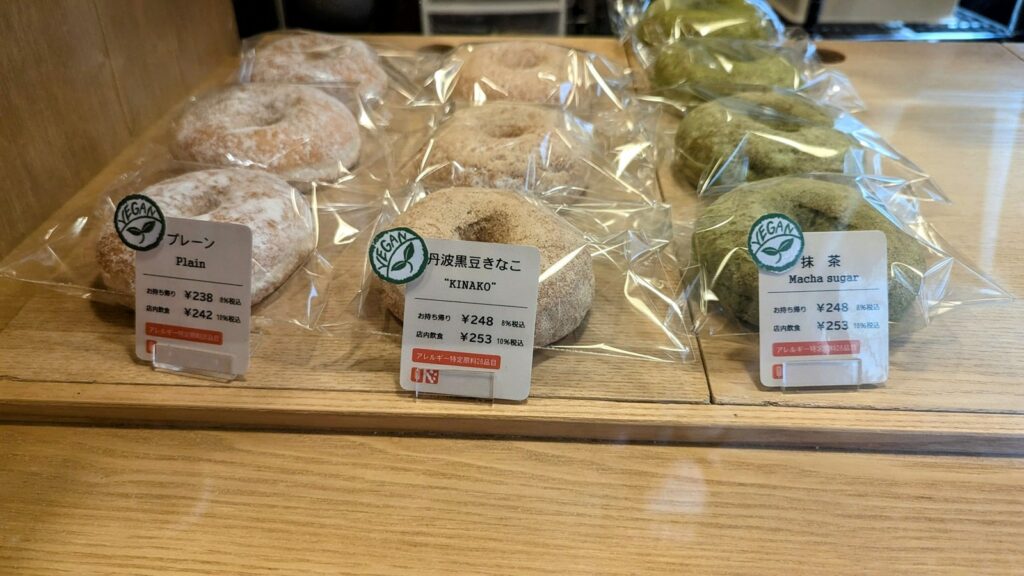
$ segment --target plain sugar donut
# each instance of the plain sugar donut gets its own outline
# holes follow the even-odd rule
[[[562,84],[568,80],[570,49],[541,42],[511,41],[468,45],[458,48],[454,58],[462,62],[454,89],[454,94],[457,99],[479,102],[483,100],[507,100],[542,103],[551,101],[558,102]]]
[[[427,240],[429,249],[429,239],[451,239],[535,246],[540,250],[541,277],[555,264],[560,267],[540,283],[535,331],[535,346],[543,346],[561,339],[579,326],[590,308],[594,291],[594,277],[591,258],[585,239],[556,216],[512,191],[464,188],[450,188],[433,193],[414,205],[392,223],[392,227],[409,227]],[[402,320],[404,311],[404,288],[377,280],[383,285],[383,298],[388,309]]]
[[[388,82],[387,74],[379,64],[379,58],[375,51],[363,41],[329,34],[303,32],[269,38],[256,47],[250,79],[254,82],[337,83],[357,83],[360,93],[380,96],[386,89]]]
[[[336,177],[357,163],[361,142],[358,124],[348,108],[337,99],[318,89],[306,86],[261,84],[248,84],[223,89],[201,98],[188,107],[179,119],[174,130],[172,152],[177,159],[216,165],[231,165],[266,169],[289,179],[304,180]]]
[[[165,216],[244,224],[253,231],[252,304],[256,305],[283,283],[307,258],[315,245],[315,233],[310,209],[304,197],[286,182],[271,174],[250,169],[228,168],[187,173],[152,185],[141,192],[156,202]],[[134,252],[123,244],[112,226],[107,226],[97,242],[97,259],[103,280],[107,287],[121,294],[134,295]]]
[[[587,175],[587,165],[579,158],[585,151],[572,149],[566,135],[573,120],[568,114],[558,109],[541,105],[512,102],[495,102],[477,106],[461,107],[441,125],[436,134],[425,147],[418,166],[419,180],[428,187],[437,188],[460,186],[522,190],[527,189],[549,190],[558,186],[581,185]]]
[[[916,239],[902,231],[865,199],[859,190],[842,184],[807,178],[783,177],[742,185],[721,196],[700,215],[693,238],[693,250],[705,276],[704,289],[712,291],[722,305],[736,317],[752,325],[759,323],[758,290],[758,270],[747,250],[747,236],[751,227],[760,216],[770,213],[781,213],[794,219],[805,232],[860,230],[879,230],[886,235],[889,276],[889,319],[897,322],[916,299],[921,280],[926,269],[925,250]]]

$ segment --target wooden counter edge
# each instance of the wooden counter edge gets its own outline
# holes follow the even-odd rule
[[[214,428],[323,431],[572,439],[623,442],[651,442],[853,450],[991,455],[1024,455],[1024,415],[653,403],[629,403],[566,399],[530,399],[526,411],[521,404],[495,404],[449,399],[408,399],[397,404],[392,394],[322,391],[312,400],[309,391],[273,390],[240,390],[224,388],[192,388],[186,396],[168,386],[54,383],[0,381],[0,422],[55,422],[102,425],[163,425]]]

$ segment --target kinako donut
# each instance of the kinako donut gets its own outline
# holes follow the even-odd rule
[[[565,137],[566,124],[573,121],[569,114],[557,108],[536,104],[512,102],[493,102],[477,106],[459,107],[452,116],[442,123],[436,134],[424,148],[417,167],[419,181],[429,188],[460,186],[522,190],[540,188],[546,190],[561,186],[580,185],[586,180],[588,165],[581,158],[585,150],[571,148],[577,144]]]
[[[690,110],[680,122],[676,131],[673,170],[678,179],[697,186],[735,152],[742,142],[741,160],[745,162],[747,171],[746,180],[751,181],[780,176],[816,172],[843,173],[846,154],[856,143],[852,137],[833,128],[833,117],[827,109],[802,96],[772,92],[745,92],[704,103]]]
[[[654,45],[669,43],[682,38],[716,37],[749,40],[778,41],[780,33],[776,20],[760,7],[744,0],[662,0],[650,4],[637,27],[637,36],[644,43]]]
[[[783,177],[742,185],[722,195],[701,214],[696,224],[692,244],[693,253],[701,268],[704,281],[703,289],[711,291],[723,307],[738,319],[755,326],[759,323],[758,290],[758,269],[748,253],[747,239],[750,228],[759,217],[768,213],[781,213],[795,220],[805,232],[860,230],[879,230],[886,236],[889,277],[889,320],[896,322],[905,314],[917,297],[926,266],[925,249],[916,239],[902,231],[862,196],[859,190],[840,184],[807,178]]]
[[[176,159],[208,164],[263,168],[293,180],[331,179],[354,167],[359,157],[361,142],[359,127],[353,115],[343,103],[321,90],[309,86],[266,84],[247,84],[225,88],[201,97],[186,109],[177,121],[173,131],[172,152]]]
[[[756,86],[772,87],[792,90],[800,88],[802,81],[801,73],[793,63],[793,54],[787,54],[788,49],[747,43],[740,50],[729,41],[708,40],[683,41],[666,46],[658,54],[653,67],[651,81],[656,91],[687,104],[696,103],[708,98],[698,92],[702,89],[715,97],[724,96]]]
[[[226,168],[191,172],[156,183],[140,192],[157,203],[165,217],[176,217],[242,224],[252,229],[252,306],[256,305],[282,285],[308,257],[315,246],[316,236],[311,210],[303,196],[285,181],[272,174],[250,169]],[[133,296],[135,284],[135,253],[124,244],[110,225],[97,240],[96,257],[104,284],[119,294]],[[130,297],[126,302],[135,303]]]
[[[595,283],[591,257],[585,239],[557,216],[534,204],[521,195],[508,190],[450,188],[435,192],[415,204],[393,221],[392,227],[408,227],[425,239],[429,247],[429,239],[450,239],[534,246],[540,250],[541,281],[539,288],[534,344],[542,347],[565,337],[581,324],[592,303]],[[375,280],[382,287],[384,304],[400,320],[404,316],[404,287]]]
[[[341,83],[355,85],[360,93],[380,96],[388,86],[388,76],[380,64],[378,54],[363,41],[336,35],[308,32],[266,37],[254,50],[250,80],[254,82],[303,83]]]
[[[558,103],[562,85],[569,79],[569,64],[570,49],[546,43],[533,41],[507,41],[466,45],[456,49],[453,59],[461,63],[454,81],[453,94],[456,99],[479,103],[483,101],[508,100],[539,103]]]

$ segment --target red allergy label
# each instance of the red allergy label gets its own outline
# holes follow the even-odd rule
[[[147,322],[145,326],[145,332],[147,336],[151,336],[216,345],[223,345],[223,332],[156,323]]]
[[[836,340],[834,341],[781,342],[772,344],[772,353],[774,357],[807,356],[846,355],[860,353],[860,340]]]
[[[433,369],[428,369],[413,367],[411,370],[410,380],[415,383],[438,384],[440,377],[439,370]]]
[[[474,368],[498,370],[501,366],[501,355],[480,354],[463,352],[413,348],[412,353],[412,361],[417,363]]]

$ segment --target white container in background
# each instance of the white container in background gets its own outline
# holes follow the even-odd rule
[[[817,22],[823,24],[850,23],[882,23],[896,21],[911,23],[938,23],[954,15],[959,0],[822,0]],[[801,24],[806,21],[811,0],[769,0],[779,14],[789,21]]]

